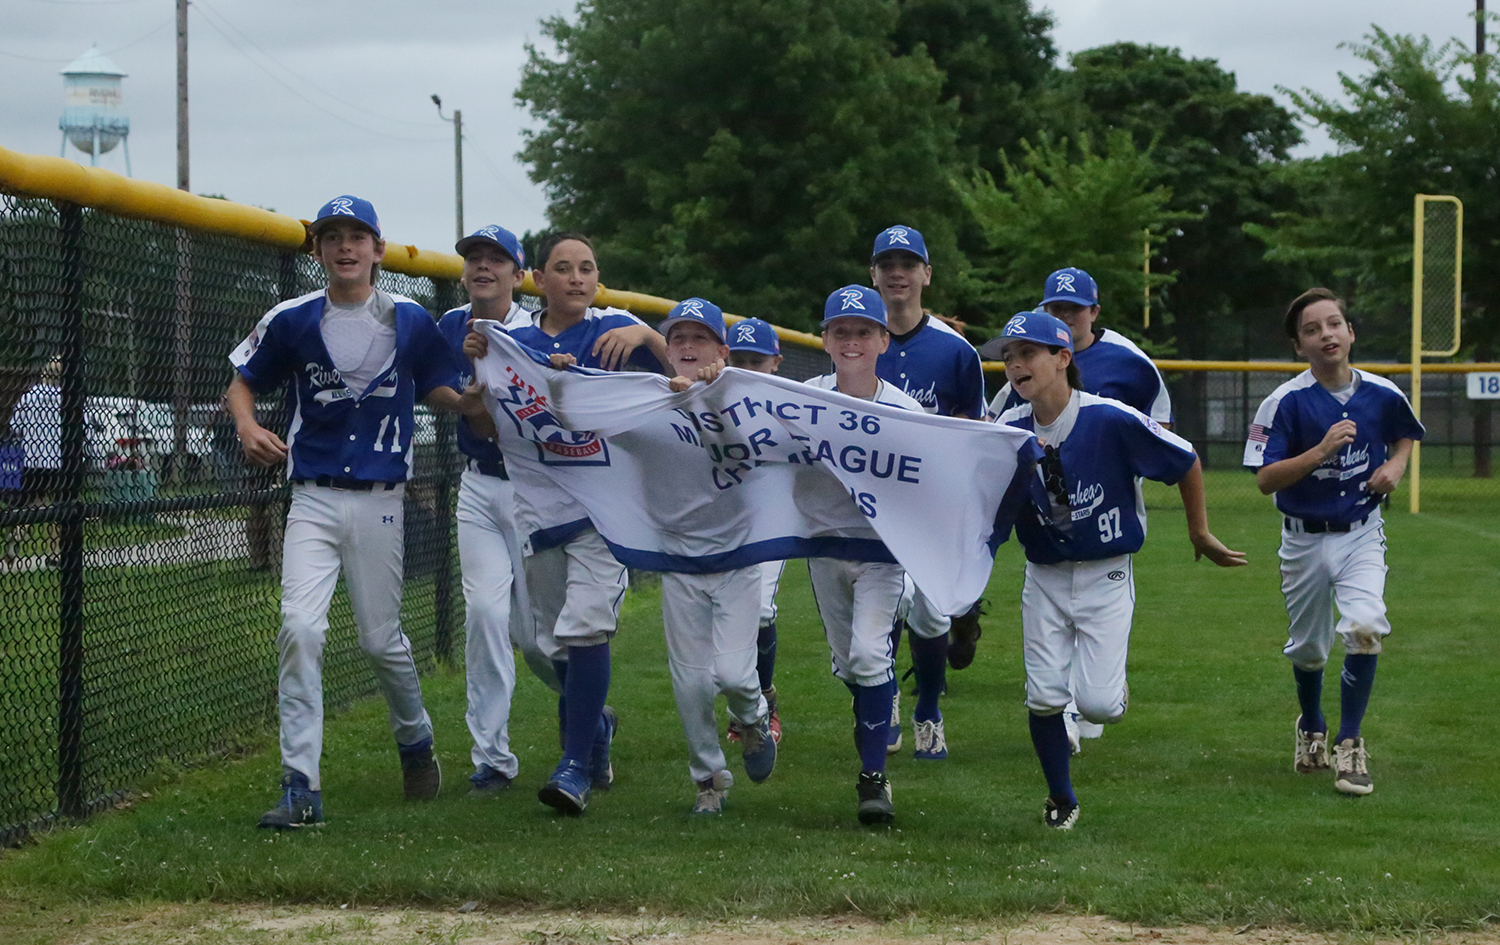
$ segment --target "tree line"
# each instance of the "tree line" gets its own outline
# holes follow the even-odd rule
[[[810,329],[829,287],[865,279],[872,235],[897,222],[925,233],[936,274],[925,300],[985,338],[1015,311],[1033,306],[1044,274],[1064,264],[1087,268],[1100,280],[1105,324],[1134,336],[1155,354],[1200,358],[1283,355],[1272,314],[1310,283],[1344,292],[1360,317],[1362,357],[1403,357],[1409,322],[1413,194],[1456,194],[1466,203],[1465,353],[1492,358],[1500,322],[1500,270],[1482,263],[1500,235],[1494,71],[1462,46],[1371,29],[1337,98],[1286,88],[1292,108],[1243,89],[1216,61],[1160,46],[1119,43],[1058,57],[1049,13],[1023,0],[584,0],[573,15],[543,21],[549,47],[531,46],[516,97],[536,121],[520,155],[548,195],[550,224],[594,237],[607,283],[671,297],[706,296],[739,313]],[[1332,155],[1294,160],[1290,151],[1303,140],[1299,120],[1325,127],[1338,148]],[[1152,327],[1142,327],[1142,302],[1152,305]],[[1149,242],[1151,273],[1141,266]]]

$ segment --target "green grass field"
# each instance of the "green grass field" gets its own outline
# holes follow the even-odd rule
[[[687,815],[693,796],[667,674],[655,588],[631,592],[616,642],[612,699],[623,720],[615,751],[618,784],[579,819],[562,819],[536,802],[535,791],[557,760],[555,702],[523,669],[511,726],[523,773],[511,793],[479,801],[464,796],[469,769],[461,670],[437,670],[424,682],[448,782],[435,804],[405,805],[382,703],[367,699],[329,721],[324,770],[325,827],[282,836],[254,830],[255,818],[275,800],[279,763],[269,734],[255,752],[154,781],[132,807],[45,835],[34,846],[0,855],[0,903],[155,901],[516,906],[717,916],[791,916],[854,912],[870,917],[980,919],[1048,911],[1103,913],[1131,923],[1294,924],[1319,930],[1405,932],[1484,927],[1500,910],[1499,749],[1482,715],[1500,682],[1490,644],[1494,623],[1490,594],[1500,583],[1500,509],[1493,500],[1389,516],[1391,637],[1365,727],[1377,791],[1364,799],[1336,794],[1329,778],[1291,772],[1292,678],[1279,649],[1285,630],[1276,566],[1277,520],[1267,500],[1245,494],[1213,503],[1215,533],[1251,556],[1252,566],[1230,572],[1195,563],[1170,493],[1152,490],[1152,533],[1136,564],[1138,603],[1131,651],[1131,713],[1074,761],[1082,818],[1071,834],[1048,833],[1039,820],[1045,788],[1027,736],[1019,646],[1020,549],[1002,547],[988,593],[991,611],[975,665],[951,676],[945,706],[951,759],[918,764],[908,748],[890,763],[897,813],[896,829],[873,831],[857,826],[848,693],[831,675],[802,564],[789,565],[783,589],[778,684],[786,733],[775,777],[761,786],[740,777],[723,818],[706,822]],[[1324,704],[1337,716],[1336,674],[1330,674]],[[1210,499],[1240,486],[1211,476]]]

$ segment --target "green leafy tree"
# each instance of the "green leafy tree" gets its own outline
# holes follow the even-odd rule
[[[1100,285],[1101,323],[1142,340],[1128,315],[1139,312],[1144,290],[1158,290],[1172,279],[1162,272],[1144,273],[1141,265],[1146,231],[1154,244],[1185,218],[1170,210],[1171,191],[1153,182],[1158,176],[1149,152],[1137,149],[1127,132],[1111,134],[1104,154],[1095,154],[1086,135],[1072,148],[1067,139],[1054,143],[1044,138],[1036,147],[1022,141],[1020,162],[1002,161],[1003,188],[984,169],[975,170],[969,180],[955,184],[963,201],[983,231],[992,256],[971,275],[978,294],[1000,321],[1017,311],[1029,310],[1037,303],[1045,275],[1066,264],[1087,270]],[[1167,347],[1157,343],[1155,354],[1169,353]]]
[[[1042,124],[1038,94],[1053,72],[1056,51],[1049,32],[1053,22],[1049,10],[1033,11],[1028,0],[898,0],[899,14],[894,36],[897,51],[905,56],[923,48],[943,73],[942,100],[956,104],[959,116],[958,141],[962,160],[997,174],[1001,172],[1001,153],[1018,157],[1020,140],[1035,137]]]
[[[520,153],[550,196],[549,217],[555,227],[582,230],[596,239],[606,282],[670,296],[704,295],[739,313],[766,316],[785,324],[811,326],[828,291],[843,283],[867,280],[867,256],[873,235],[897,221],[923,229],[939,270],[965,268],[954,237],[956,201],[947,181],[952,174],[957,110],[941,103],[943,76],[926,54],[895,55],[890,41],[898,10],[886,0],[591,0],[580,5],[575,20],[548,19],[542,29],[556,44],[555,58],[531,46],[517,95],[540,123]],[[939,279],[932,302],[941,306],[945,287]]]
[[[1464,202],[1465,248],[1463,326],[1467,354],[1483,362],[1494,358],[1500,341],[1500,269],[1484,263],[1500,245],[1500,115],[1496,114],[1497,84],[1492,65],[1454,41],[1436,47],[1428,38],[1389,34],[1374,26],[1366,42],[1350,47],[1368,70],[1360,76],[1340,75],[1344,101],[1306,90],[1291,96],[1307,117],[1325,127],[1340,151],[1296,169],[1312,205],[1304,212],[1284,218],[1277,227],[1249,228],[1272,247],[1271,256],[1306,267],[1317,281],[1331,283],[1349,295],[1358,317],[1361,346],[1366,355],[1408,356],[1410,333],[1410,305],[1414,194],[1452,194]],[[1490,475],[1491,412],[1487,402],[1479,401],[1474,418],[1475,469],[1478,476]]]
[[[1119,43],[1073,54],[1070,69],[1056,72],[1048,98],[1050,111],[1060,129],[1087,132],[1098,141],[1112,131],[1129,132],[1138,148],[1150,147],[1154,171],[1151,182],[1171,189],[1170,209],[1184,215],[1180,226],[1167,234],[1160,258],[1152,262],[1177,276],[1164,298],[1179,351],[1189,357],[1209,357],[1242,350],[1242,330],[1234,313],[1284,303],[1296,285],[1286,267],[1264,260],[1264,247],[1244,233],[1244,223],[1270,223],[1275,212],[1295,207],[1296,193],[1277,172],[1301,137],[1292,115],[1269,97],[1240,91],[1234,75],[1222,69],[1215,60],[1188,58],[1176,49],[1130,43]]]

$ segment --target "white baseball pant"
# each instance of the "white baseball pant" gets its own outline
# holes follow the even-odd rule
[[[608,642],[616,631],[619,611],[628,583],[628,571],[614,557],[597,531],[589,529],[561,546],[534,553],[525,558],[525,575],[534,617],[532,636],[536,647],[549,659],[567,659],[566,648],[570,646],[592,646]]]
[[[778,612],[776,597],[786,561],[768,561],[754,566],[759,571],[761,594],[760,599],[759,626],[765,626],[776,621]]]
[[[457,533],[466,611],[465,663],[468,703],[465,717],[473,740],[471,759],[477,771],[483,764],[513,779],[518,773],[518,760],[509,748],[508,724],[516,676],[513,645],[521,646],[532,668],[544,680],[556,680],[550,661],[541,655],[528,629],[530,608],[514,517],[514,486],[507,480],[470,468],[462,474],[457,502]]]
[[[1126,663],[1134,604],[1133,563],[1130,554],[1100,560],[1051,564],[1026,563],[1022,595],[1023,648],[1028,708],[1039,714],[1057,714],[1073,701],[1086,720],[1101,723],[1118,721],[1126,709]]]
[[[857,562],[830,558],[812,558],[808,560],[812,587],[831,652],[833,673],[841,680],[861,686],[879,686],[894,679],[894,656],[891,638],[891,629],[902,598],[904,572],[898,564]]]
[[[277,638],[280,654],[278,703],[283,764],[307,776],[311,790],[319,790],[324,715],[322,673],[329,609],[339,575],[343,573],[359,635],[359,645],[369,661],[388,704],[391,729],[398,745],[410,745],[432,736],[431,721],[424,707],[410,642],[400,628],[400,612],[403,583],[403,486],[366,492],[348,491],[299,483],[293,489],[284,538],[281,611],[283,624]]]
[[[906,622],[908,627],[916,636],[926,639],[932,639],[950,631],[951,618],[939,612],[907,575],[904,579],[903,595],[898,616]]]
[[[1289,519],[1293,528],[1283,528],[1280,550],[1282,586],[1289,618],[1289,639],[1282,652],[1301,670],[1321,669],[1327,662],[1335,631],[1341,637],[1347,654],[1379,654],[1391,629],[1383,599],[1387,567],[1385,560],[1386,540],[1378,508],[1368,521],[1346,533],[1306,534],[1297,519]],[[1340,616],[1335,626],[1332,607],[1336,602]]]
[[[762,593],[760,566],[708,574],[661,573],[662,614],[674,695],[688,745],[690,777],[699,782],[726,768],[715,716],[715,699],[720,692],[726,697],[730,717],[748,727],[758,724],[768,712],[756,670],[758,625],[756,605]]]

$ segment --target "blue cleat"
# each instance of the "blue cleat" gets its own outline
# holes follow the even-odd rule
[[[539,801],[565,814],[576,815],[583,813],[588,805],[590,794],[589,769],[582,763],[565,757],[558,765],[551,778],[538,793]]]
[[[283,795],[280,804],[263,814],[257,827],[275,829],[289,829],[320,825],[323,821],[320,791],[310,790],[308,778],[299,772],[286,770],[282,780]]]
[[[610,751],[612,741],[618,729],[618,718],[615,708],[605,705],[601,714],[600,730],[591,749],[589,771],[592,790],[609,790],[614,780]]]
[[[746,774],[752,782],[759,783],[769,778],[774,770],[777,753],[777,743],[771,731],[768,716],[756,724],[744,727],[742,734],[743,751],[742,756]]]
[[[500,793],[509,789],[512,784],[512,778],[486,764],[481,766],[469,779],[471,785],[469,796],[486,796]]]

